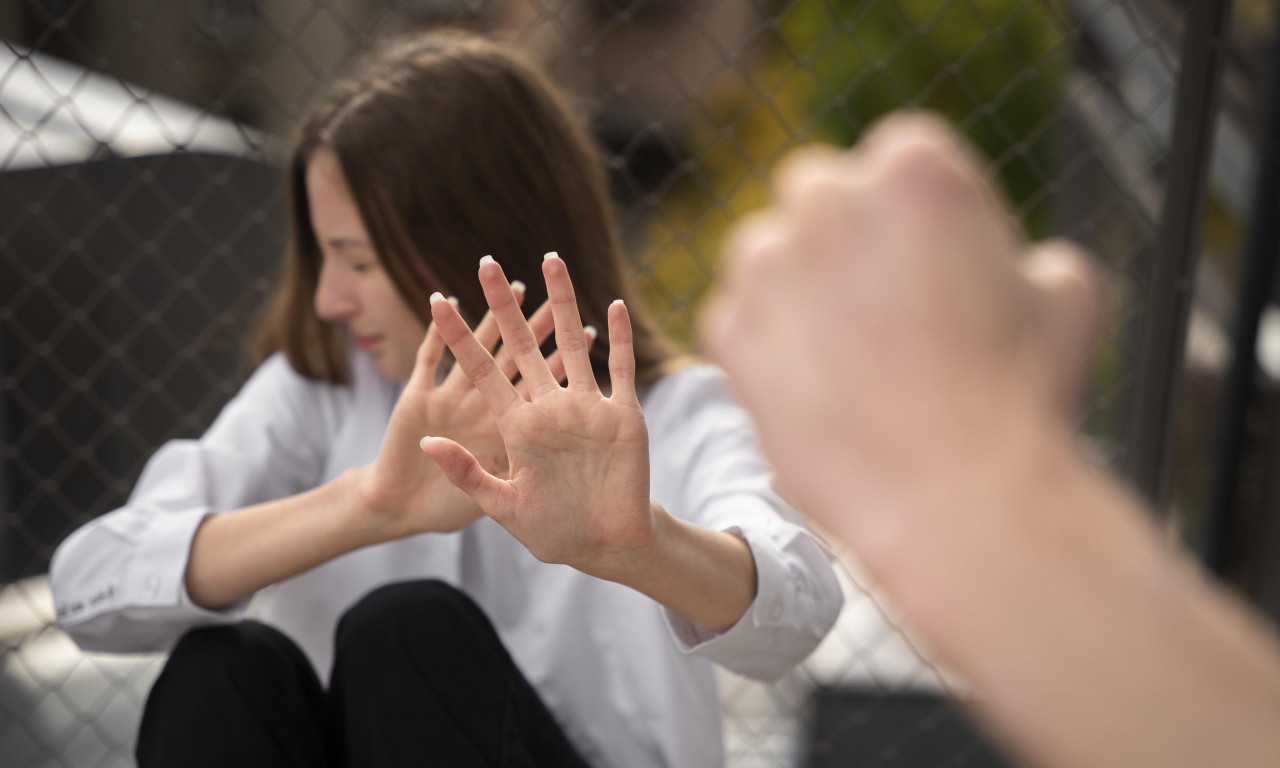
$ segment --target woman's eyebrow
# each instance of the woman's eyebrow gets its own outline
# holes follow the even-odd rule
[[[371,243],[366,239],[355,237],[335,236],[333,237],[325,238],[323,242],[332,249],[341,251],[345,250],[362,249],[372,249]]]

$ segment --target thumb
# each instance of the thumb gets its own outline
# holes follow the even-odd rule
[[[1043,319],[1042,333],[1047,352],[1054,368],[1053,375],[1054,396],[1064,416],[1074,419],[1082,397],[1091,358],[1101,323],[1103,297],[1097,270],[1092,258],[1080,248],[1066,241],[1048,241],[1032,247],[1021,264],[1020,271],[1036,292]]]
[[[468,495],[489,515],[498,510],[505,483],[484,469],[473,454],[455,441],[442,437],[424,436],[420,441],[420,447],[442,470],[453,484]]]

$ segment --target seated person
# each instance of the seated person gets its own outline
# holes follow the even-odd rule
[[[54,555],[50,576],[62,626],[84,649],[123,652],[173,649],[146,705],[136,754],[141,765],[388,765],[723,766],[714,663],[753,678],[775,680],[808,655],[833,624],[842,599],[824,547],[775,491],[747,416],[734,401],[720,371],[680,356],[636,298],[617,243],[599,157],[546,78],[507,49],[472,35],[435,32],[393,40],[334,86],[301,123],[288,165],[289,240],[282,282],[256,336],[261,365],[201,439],[172,441],[152,457],[127,504],[75,531]],[[459,366],[445,366],[445,341],[460,342],[466,318],[481,352],[498,349],[479,390]],[[458,490],[432,456],[454,471],[469,457],[472,476],[520,490],[497,506]],[[432,321],[431,295],[456,295],[457,313],[445,336]],[[535,428],[521,430],[501,392],[542,409]],[[533,311],[519,340],[497,347],[522,303]],[[612,327],[608,341],[562,319],[573,306],[587,324]],[[555,325],[560,350],[544,359],[538,347]],[[586,428],[577,411],[593,396]]]

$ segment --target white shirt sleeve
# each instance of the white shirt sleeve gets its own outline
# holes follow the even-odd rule
[[[343,389],[310,381],[298,375],[281,355],[264,362],[199,440],[175,440],[162,447],[149,461],[125,506],[84,524],[59,546],[50,564],[50,581],[60,626],[85,650],[126,652],[165,650],[193,625],[233,621],[241,616],[248,600],[222,611],[210,611],[194,604],[185,590],[185,573],[193,536],[206,516],[295,494],[315,485],[320,478],[334,421],[338,418]]]
[[[680,650],[706,658],[736,673],[768,682],[778,679],[813,651],[835,622],[843,597],[832,566],[829,549],[772,487],[773,472],[758,450],[754,428],[746,412],[732,399],[724,374],[711,366],[695,366],[657,383],[643,403],[650,431],[652,471],[655,499],[673,514],[710,529],[727,531],[743,538],[752,551],[757,573],[757,595],[738,623],[719,634],[666,610],[667,621]]]

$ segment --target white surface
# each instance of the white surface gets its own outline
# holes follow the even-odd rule
[[[237,155],[261,154],[267,139],[259,132],[117,79],[44,54],[1,44],[0,49],[0,171],[83,163],[107,153],[120,157],[164,154],[180,150]]]

